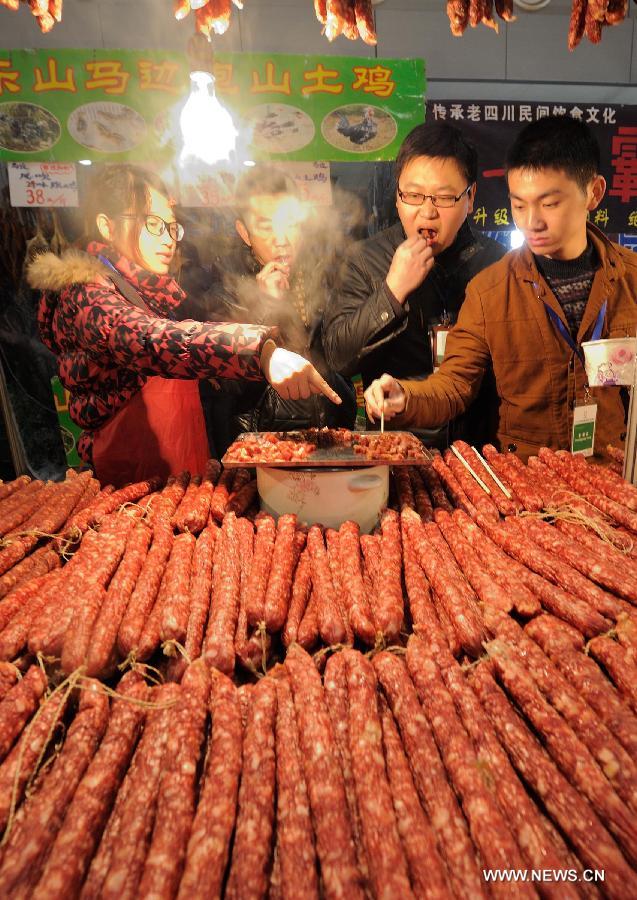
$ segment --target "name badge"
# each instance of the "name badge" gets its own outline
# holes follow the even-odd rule
[[[595,429],[597,410],[597,404],[593,404],[581,405],[574,408],[572,435],[571,444],[571,452],[574,454],[580,454],[587,457],[593,455]]]
[[[434,373],[439,368],[443,360],[446,348],[446,343],[450,328],[446,325],[434,325],[430,330],[433,367]]]

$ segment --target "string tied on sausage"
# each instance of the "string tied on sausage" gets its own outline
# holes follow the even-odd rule
[[[616,535],[609,518],[594,507],[590,508],[596,511],[594,515],[589,516],[568,504],[557,503],[558,505],[546,507],[544,511],[538,512],[521,511],[519,517],[528,517],[551,521],[561,520],[569,523],[583,526],[592,531],[604,542],[626,555],[630,554],[635,544],[626,534]]]
[[[183,645],[178,640],[170,639],[163,642],[162,649],[164,655],[173,658],[181,655],[189,666],[192,662],[192,660]]]

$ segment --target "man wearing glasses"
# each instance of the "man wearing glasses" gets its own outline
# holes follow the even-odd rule
[[[353,248],[346,261],[339,286],[329,301],[324,318],[324,346],[329,365],[347,375],[361,374],[365,388],[385,371],[400,377],[423,377],[432,373],[436,357],[444,355],[445,330],[456,320],[468,282],[483,269],[503,257],[506,247],[484,236],[473,233],[467,221],[475,200],[477,172],[477,154],[458,129],[442,121],[418,126],[405,138],[395,163],[396,201],[399,222]]]
[[[204,408],[215,437],[216,450],[221,454],[241,431],[289,430],[298,428],[352,426],[356,414],[352,385],[340,375],[327,369],[321,347],[321,316],[333,271],[329,252],[324,252],[325,228],[318,220],[312,205],[301,200],[295,182],[283,172],[265,164],[259,164],[244,174],[235,188],[237,246],[217,262],[224,277],[207,292],[208,318],[278,327],[282,344],[311,359],[343,401],[336,412],[316,398],[291,397],[284,400],[262,383],[224,383],[218,390],[210,391],[204,386]]]

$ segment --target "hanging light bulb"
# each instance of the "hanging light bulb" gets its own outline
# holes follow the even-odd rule
[[[184,165],[188,159],[194,158],[210,165],[229,159],[235,149],[238,133],[230,113],[221,104],[215,95],[214,86],[214,77],[211,73],[203,71],[193,71],[190,75],[190,94],[180,114],[180,126],[183,142],[179,164]]]
[[[215,93],[212,69],[213,53],[209,42],[201,35],[195,35],[189,44],[188,51],[191,65],[190,82],[190,94],[180,114],[180,128],[183,142],[180,157],[180,165],[185,165],[188,160],[200,161],[210,165],[229,159],[235,150],[238,133],[230,113],[219,101]]]

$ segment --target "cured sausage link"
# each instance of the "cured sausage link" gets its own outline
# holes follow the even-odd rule
[[[543,577],[543,569],[538,561],[536,552],[530,542],[521,538],[516,532],[479,516],[478,524],[489,538],[521,565],[515,568],[522,582],[540,597],[544,608],[573,625],[589,638],[608,630],[610,622],[583,600]]]
[[[399,514],[387,508],[381,515],[381,556],[382,562],[377,581],[377,601],[375,606],[374,617],[378,628],[387,642],[398,640],[404,617],[404,607],[402,583],[402,540]]]
[[[225,896],[229,900],[246,897],[265,897],[268,883],[268,871],[271,859],[274,827],[276,770],[275,749],[275,730],[277,703],[276,685],[273,679],[264,678],[254,688],[250,698],[247,723],[243,743],[243,769],[239,791],[237,820],[230,871]]]
[[[318,625],[320,636],[329,645],[343,643],[346,639],[346,629],[340,612],[321,529],[316,525],[312,525],[309,531],[307,541],[307,545],[309,549],[313,587],[316,598]]]
[[[630,657],[626,650],[616,642],[606,637],[598,637],[591,641],[588,646],[589,652],[597,662],[605,668],[621,694],[632,707],[637,715],[637,666],[631,662]]]
[[[552,526],[527,520],[518,519],[507,523],[505,527],[512,531],[516,528],[524,541],[525,536],[529,543],[529,547],[536,561],[534,568],[555,583],[591,605],[596,611],[612,620],[617,618],[622,608],[619,601],[590,580],[575,568],[563,561],[563,554],[555,553],[555,544],[552,537]]]
[[[176,897],[194,816],[197,767],[204,736],[210,687],[210,676],[206,665],[201,658],[187,668],[182,680],[183,700],[175,711],[173,725],[166,744],[166,765],[159,788],[156,814],[152,838],[139,888],[139,897]]]
[[[376,896],[388,895],[404,898],[413,898],[403,849],[398,834],[392,799],[383,756],[382,733],[376,698],[376,678],[372,664],[359,651],[345,650],[347,686],[349,697],[349,736],[350,752],[357,802],[362,828],[362,837],[365,844],[370,876],[370,882]]]
[[[432,597],[431,589],[426,577],[416,558],[410,543],[408,529],[403,526],[403,569],[411,619],[414,630],[421,630],[425,636],[432,634],[444,638],[444,633]]]
[[[318,900],[319,892],[316,855],[309,800],[304,774],[292,694],[288,679],[281,677],[276,681],[277,705],[276,732],[277,809],[277,855],[280,866],[284,897],[291,893],[299,900]]]
[[[242,766],[242,725],[238,693],[233,683],[220,672],[213,670],[210,703],[212,718],[212,733],[208,750],[203,784],[187,849],[184,871],[179,887],[178,900],[202,896],[220,897],[228,856],[229,845],[235,822],[239,779]]]
[[[357,867],[344,785],[320,676],[310,656],[298,645],[292,645],[284,662],[290,678],[299,732],[299,738],[316,837],[317,851],[320,863],[326,897],[333,900],[346,897],[355,900],[363,900],[362,879]]]
[[[14,741],[22,731],[26,723],[37,708],[47,686],[47,678],[40,666],[33,665],[29,669],[23,679],[15,684],[9,691],[0,705],[0,762],[7,755]]]
[[[333,733],[338,760],[343,776],[345,793],[352,830],[358,867],[367,884],[369,878],[369,868],[365,843],[362,838],[362,826],[357,801],[352,762],[349,733],[349,700],[347,678],[347,662],[344,653],[335,653],[329,657],[325,667],[323,680],[325,699]]]
[[[279,517],[277,525],[277,532],[272,556],[271,567],[265,594],[264,609],[264,619],[267,630],[271,632],[280,631],[284,624],[289,606],[293,575],[296,567],[297,557],[295,553],[295,540],[296,514],[285,514]]]
[[[299,561],[294,578],[289,609],[282,636],[283,642],[286,648],[296,641],[302,619],[308,604],[311,590],[311,575],[309,553],[306,547],[301,553]]]
[[[267,514],[256,519],[256,536],[254,542],[254,549],[251,569],[245,593],[245,601],[248,623],[253,626],[257,626],[264,619],[265,609],[265,597],[271,566],[272,556],[275,544],[276,528],[273,518]]]

